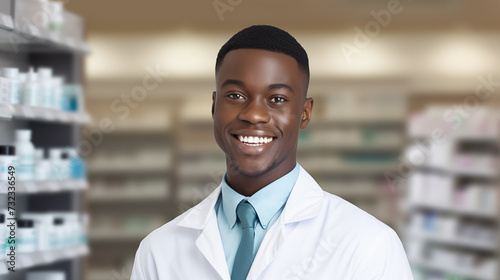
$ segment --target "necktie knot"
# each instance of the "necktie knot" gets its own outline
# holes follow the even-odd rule
[[[243,201],[238,204],[236,211],[237,215],[237,216],[240,220],[242,229],[249,228],[254,228],[254,225],[257,217],[256,216],[256,212],[252,205],[247,201]]]

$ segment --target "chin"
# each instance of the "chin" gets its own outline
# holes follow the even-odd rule
[[[266,162],[266,163],[255,160],[248,159],[243,162],[239,162],[237,161],[232,164],[239,173],[247,177],[258,177],[263,175],[269,172],[273,168],[273,164],[268,162]]]

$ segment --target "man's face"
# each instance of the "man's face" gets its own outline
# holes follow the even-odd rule
[[[297,145],[299,129],[306,127],[310,119],[313,102],[311,98],[306,98],[307,82],[305,75],[294,58],[285,54],[255,49],[237,49],[227,53],[216,75],[216,90],[213,94],[213,104],[212,111],[214,122],[214,133],[217,144],[226,154],[228,172],[232,171],[248,177],[258,177],[273,172],[285,174],[295,166]]]

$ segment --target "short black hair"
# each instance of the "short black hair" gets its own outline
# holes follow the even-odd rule
[[[216,60],[215,71],[217,72],[219,69],[225,56],[229,51],[239,49],[258,49],[281,53],[291,56],[297,61],[299,67],[303,70],[307,77],[307,81],[309,81],[310,76],[308,56],[305,50],[295,38],[287,32],[274,26],[266,25],[253,25],[240,31],[231,37],[220,49]]]

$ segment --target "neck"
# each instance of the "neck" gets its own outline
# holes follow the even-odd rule
[[[273,182],[282,177],[294,169],[296,161],[287,164],[283,163],[277,166],[271,167],[271,168],[256,176],[251,176],[245,174],[240,170],[227,162],[227,172],[226,176],[227,184],[237,192],[242,195],[249,197],[251,196],[261,189]]]

